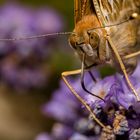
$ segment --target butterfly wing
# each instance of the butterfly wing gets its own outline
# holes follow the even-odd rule
[[[97,13],[96,14],[102,26],[103,25],[110,25],[112,23],[118,23],[123,21],[129,18],[130,15],[134,12],[140,12],[140,0],[74,0],[74,16],[75,24],[82,19],[83,16],[93,14]]]
[[[136,64],[136,58],[132,58],[128,60],[125,60],[124,57],[125,55],[130,54],[136,51],[136,42],[138,45],[138,38],[137,40],[140,23],[140,21],[137,17],[135,20],[133,20],[126,22],[123,21],[127,21],[131,17],[133,13],[138,13],[139,15],[140,9],[140,0],[98,0],[93,0],[95,7],[96,11],[98,17],[102,17],[103,18],[98,18],[103,26],[116,25],[114,24],[123,23],[118,25],[106,28],[107,31],[114,45],[117,49],[119,54],[123,60],[124,63],[127,71],[128,73],[132,73],[135,68]],[[115,66],[117,64],[119,65],[116,59],[115,60],[113,56],[112,57],[113,62],[115,62]],[[95,6],[95,1],[98,3]]]
[[[99,21],[102,23],[103,26],[105,22],[106,25],[108,25],[112,23],[118,23],[126,20],[133,14],[131,13],[138,12],[139,14],[140,10],[140,0],[93,0],[93,1],[96,11],[98,18],[102,17],[103,20]]]
[[[73,20],[75,20],[75,24],[82,19],[83,16],[93,14],[91,13],[95,13],[94,6],[92,0],[74,0],[74,15],[75,19]]]

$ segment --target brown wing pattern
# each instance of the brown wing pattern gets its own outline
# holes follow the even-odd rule
[[[130,21],[132,22],[127,22],[122,24],[118,26],[114,26],[107,29],[108,33],[110,36],[114,44],[114,45],[117,49],[119,54],[123,60],[124,63],[126,67],[127,72],[130,73],[133,71],[136,65],[136,58],[132,58],[128,60],[124,60],[123,57],[128,54],[130,54],[136,51],[136,42],[138,46],[139,44],[139,39],[140,21],[138,18],[135,20]],[[98,2],[101,13],[105,21],[100,21],[105,23],[105,25],[112,25],[118,23],[120,23],[130,18],[131,15],[136,12],[139,14],[140,10],[140,0],[97,0]],[[113,61],[116,62],[116,60]],[[112,58],[113,60],[113,57]]]
[[[92,0],[74,0],[74,15],[75,19],[73,20],[75,20],[75,24],[80,20],[81,20],[82,17],[86,15],[90,15],[90,14],[94,13],[94,8]]]
[[[114,23],[128,19],[128,18],[132,12],[140,12],[140,0],[74,0],[74,10],[75,24],[85,15],[89,15],[96,12],[97,15],[102,25],[107,24]]]
[[[106,29],[108,34],[112,40],[114,45],[117,49],[119,54],[123,60],[124,63],[126,67],[128,73],[131,73],[134,69],[136,65],[136,58],[129,59],[129,61],[123,59],[124,56],[128,54],[130,54],[136,51],[136,42],[138,46],[140,43],[139,39],[140,37],[140,19],[138,18],[135,19],[137,20],[132,20],[132,22],[126,22],[123,24],[118,25],[120,26],[114,26],[107,28]],[[129,19],[132,14],[136,12],[139,14],[140,10],[140,0],[92,0],[93,3],[95,8],[96,14],[101,24],[101,26],[107,26],[120,23],[125,21]],[[114,57],[115,56],[112,56],[112,60],[117,63],[118,63]],[[111,52],[110,57],[112,54]]]
[[[97,2],[100,10],[101,11],[101,15],[103,16],[106,23],[106,24],[113,23],[121,21],[123,21],[129,18],[130,15],[134,12],[139,12],[140,10],[140,0],[93,0],[93,3]]]

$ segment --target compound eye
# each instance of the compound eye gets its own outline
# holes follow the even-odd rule
[[[93,47],[91,48],[96,49],[99,45],[100,40],[99,35],[95,32],[90,32],[89,37],[89,44]]]
[[[74,34],[72,34],[69,38],[69,42],[71,47],[75,49],[76,49],[77,43],[76,44],[77,40],[77,36]]]

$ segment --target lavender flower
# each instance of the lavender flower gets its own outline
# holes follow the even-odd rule
[[[85,140],[92,140],[93,138],[97,139],[99,134],[100,134],[100,126],[99,126],[94,122],[90,119],[88,119],[88,114],[86,111],[82,111],[82,109],[81,104],[77,100],[71,93],[67,87],[66,87],[64,82],[61,82],[60,85],[60,89],[54,92],[53,97],[52,95],[52,100],[46,104],[42,107],[43,114],[52,117],[59,122],[55,123],[52,129],[50,136],[52,139],[53,140],[65,140],[69,139],[72,140],[76,140],[77,138]],[[70,82],[77,92],[78,92],[83,98],[86,93],[82,88],[80,85],[80,79],[69,79]],[[91,84],[91,78],[87,73],[85,78],[87,86],[88,85],[90,81]],[[95,76],[96,74],[96,78],[99,78],[98,73],[94,73]]]
[[[77,101],[70,93],[69,89],[66,87],[64,82],[61,82],[60,88],[61,89],[55,92],[54,93],[52,98],[53,98],[52,100],[45,105],[43,106],[42,110],[45,114],[49,115],[62,122],[70,122],[70,123],[74,121],[74,120],[78,118],[79,115],[76,112],[76,110],[78,110],[80,106],[79,102],[77,102]],[[65,94],[66,90],[68,93],[69,94]]]
[[[134,130],[140,128],[140,113],[138,110],[139,106],[140,108],[140,103],[137,101],[135,96],[131,90],[128,86],[124,77],[118,74],[115,74],[117,75],[107,77],[96,84],[94,86],[92,90],[93,91],[101,94],[103,93],[107,93],[108,94],[104,94],[103,99],[104,97],[105,102],[94,98],[90,95],[86,96],[85,98],[86,100],[93,109],[95,113],[100,120],[102,122],[106,125],[114,126],[112,128],[116,137],[116,139],[118,139],[125,136],[125,137],[129,137],[130,134],[131,136],[131,131],[129,130]],[[139,65],[136,70],[132,76],[130,76],[130,79],[136,90],[139,94],[139,87],[140,89],[139,80],[139,76],[135,76],[138,74],[137,72],[139,68]],[[102,88],[100,89],[98,85],[102,84]],[[105,85],[105,89],[104,87]]]
[[[44,133],[39,134],[36,138],[35,140],[52,140],[52,139],[48,134],[44,132]]]
[[[81,88],[80,83],[80,79],[74,80],[70,80],[70,82],[74,88],[93,110],[97,117],[107,128],[102,129],[93,119],[89,117],[87,111],[86,113],[85,108],[81,108],[81,106],[77,100],[69,93],[68,89],[64,85],[61,81],[61,85],[60,89],[55,92],[52,98],[52,100],[43,107],[43,112],[47,115],[51,117],[55,118],[55,120],[63,125],[68,127],[67,132],[63,131],[53,131],[55,126],[54,124],[51,134],[50,132],[50,137],[54,140],[68,140],[66,139],[73,140],[103,140],[107,139],[114,140],[126,139],[127,140],[131,139],[138,140],[140,136],[139,134],[140,124],[140,110],[139,112],[140,103],[136,99],[136,98],[131,90],[128,86],[125,79],[123,75],[117,74],[110,76],[106,77],[103,79],[100,78],[98,74],[94,74],[96,79],[98,79],[96,83],[92,81],[90,77],[86,72],[85,76],[86,88],[90,90],[93,93],[103,98],[104,101],[93,96],[89,95]],[[138,66],[134,73],[129,77],[137,92],[139,93],[139,76],[137,76],[140,66]],[[60,137],[55,138],[55,134]]]

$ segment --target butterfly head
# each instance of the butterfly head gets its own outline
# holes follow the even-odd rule
[[[83,17],[83,19],[79,21],[76,25],[74,30],[74,34],[71,35],[69,39],[70,44],[72,47],[80,57],[81,58],[82,58],[82,54],[86,54],[86,62],[89,66],[92,62],[93,63],[97,64],[100,63],[99,57],[100,59],[100,49],[99,49],[101,44],[101,40],[103,35],[103,32],[101,28],[99,28],[100,26],[100,24],[96,16],[94,15],[87,16]],[[91,29],[96,28],[98,29],[93,30]]]

